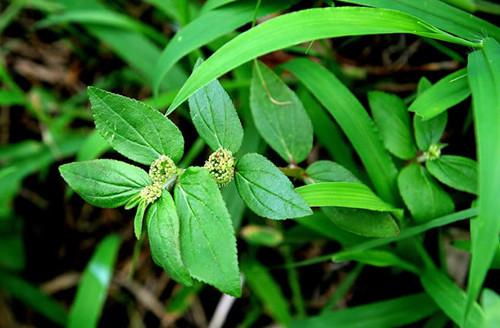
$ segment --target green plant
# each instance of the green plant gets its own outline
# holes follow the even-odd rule
[[[123,155],[141,164],[150,165],[149,174],[138,167],[119,161],[102,159],[65,164],[60,167],[60,172],[69,185],[91,205],[107,208],[123,206],[127,209],[137,207],[134,224],[136,238],[141,239],[145,216],[153,259],[177,281],[186,285],[192,285],[192,278],[211,284],[226,293],[236,296],[241,295],[234,231],[229,214],[219,189],[235,179],[238,192],[249,208],[261,216],[277,220],[305,216],[313,212],[294,190],[293,186],[286,176],[266,158],[257,154],[247,153],[237,160],[232,155],[239,150],[243,137],[243,130],[231,100],[220,84],[214,81],[190,97],[190,111],[192,122],[201,136],[213,151],[203,167],[179,168],[175,166],[182,158],[184,142],[181,132],[168,118],[143,103],[96,88],[88,88],[96,128],[114,149]],[[298,159],[303,160],[309,151],[306,147]],[[272,104],[264,99],[256,107]],[[292,145],[297,146],[304,143],[295,138]],[[311,138],[305,141],[305,146],[311,148]],[[287,87],[272,76],[282,88]],[[305,116],[304,108],[299,107],[300,113]],[[309,124],[309,130],[304,133],[313,135]],[[276,86],[262,83],[275,90]]]

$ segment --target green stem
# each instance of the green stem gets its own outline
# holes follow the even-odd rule
[[[476,2],[477,10],[491,14],[500,15],[500,4],[493,3],[488,1],[478,0],[476,0]]]
[[[282,245],[282,253],[284,257],[287,269],[288,277],[289,282],[292,293],[292,302],[297,312],[298,319],[306,317],[306,311],[305,306],[300,287],[300,284],[297,272],[297,270],[291,266],[293,263],[293,258],[290,247],[287,245]]]
[[[305,170],[300,167],[296,166],[291,166],[287,167],[281,167],[279,168],[281,172],[285,174],[286,176],[302,180],[305,179],[306,175]]]

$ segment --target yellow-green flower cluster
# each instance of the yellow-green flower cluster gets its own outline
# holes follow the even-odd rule
[[[215,180],[220,187],[226,185],[232,181],[234,177],[235,160],[233,156],[231,151],[223,148],[219,148],[218,150],[210,155],[204,166],[209,172]]]
[[[151,164],[149,171],[149,175],[154,184],[157,183],[164,186],[168,179],[177,173],[177,169],[175,164],[171,158],[165,155],[161,155],[160,157]]]
[[[146,203],[150,204],[157,200],[161,195],[163,187],[163,185],[158,183],[154,183],[148,186],[147,186],[142,189],[140,195],[141,199],[145,201]]]
[[[439,158],[441,154],[441,151],[442,145],[436,144],[432,144],[429,148],[427,152],[425,152],[426,159],[429,160],[434,160]]]

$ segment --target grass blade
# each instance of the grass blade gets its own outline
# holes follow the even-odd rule
[[[96,327],[106,298],[114,267],[120,244],[120,238],[115,235],[110,235],[100,242],[95,251],[84,272],[76,294],[75,299],[70,312],[68,322],[68,327],[72,328],[85,326],[92,327]]]
[[[484,49],[469,54],[468,71],[469,82],[472,92],[474,120],[477,138],[479,178],[479,206],[480,212],[477,223],[477,234],[472,234],[472,256],[468,284],[468,292],[467,307],[470,308],[479,293],[489,267],[497,248],[500,223],[498,216],[500,205],[498,198],[500,191],[500,98],[499,92],[500,88],[500,43],[488,37],[484,42]]]
[[[422,93],[418,95],[414,102],[410,105],[409,110],[415,112],[425,120],[430,119],[436,116],[464,100],[470,95],[470,91],[467,76],[466,70],[462,69],[447,76]]]
[[[154,90],[158,93],[161,83],[175,63],[191,52],[207,44],[221,36],[225,35],[252,21],[254,17],[255,7],[255,1],[237,1],[239,2],[207,12],[185,26],[175,35],[163,51],[156,65],[154,80]],[[261,17],[286,8],[293,4],[297,0],[275,1],[263,1],[256,16]]]
[[[324,313],[318,316],[292,322],[292,328],[316,328],[325,327],[376,328],[398,327],[407,325],[418,321],[429,316],[438,310],[435,304],[426,294],[417,294],[403,297],[350,308],[340,311]]]
[[[365,209],[374,211],[393,212],[401,212],[401,211],[386,203],[379,198],[364,184],[353,182],[320,182],[303,186],[295,189],[311,207],[323,207],[334,206]]]
[[[334,75],[325,68],[318,64],[306,59],[297,59],[286,64],[285,67],[293,73],[314,95],[333,116],[352,144],[360,157],[377,192],[381,198],[393,204],[398,204],[396,184],[397,171],[376,130],[374,123],[358,100]],[[331,97],[332,93],[336,93],[336,97]]]
[[[421,20],[397,11],[380,9],[343,7],[341,8],[319,8],[300,11],[274,18],[263,23],[238,36],[223,46],[200,66],[188,79],[172,103],[168,111],[169,114],[198,89],[227,72],[250,60],[267,53],[304,42],[320,39],[347,36],[379,34],[409,33],[443,40],[477,48],[479,44],[454,37],[425,24]]]
[[[419,18],[426,22],[455,35],[472,40],[481,40],[486,34],[500,40],[500,29],[494,25],[488,22],[438,0],[422,0],[418,1],[412,0],[400,0],[396,1],[390,0],[340,0],[344,2],[359,4],[373,7],[393,9],[407,13]]]
[[[66,325],[67,317],[67,313],[63,306],[31,284],[24,280],[14,275],[8,273],[4,271],[0,271],[0,289],[4,290],[13,297],[18,299],[46,317],[52,321],[62,326]]]

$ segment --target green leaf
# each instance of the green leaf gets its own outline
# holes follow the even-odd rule
[[[463,326],[464,313],[466,304],[466,294],[445,275],[440,271],[435,268],[428,268],[420,274],[421,282],[427,293],[446,314],[451,319],[459,326]],[[468,327],[483,327],[484,318],[484,314],[482,310],[476,302],[474,301],[472,310],[465,326]]]
[[[35,311],[43,315],[53,322],[61,326],[65,326],[67,321],[67,313],[63,306],[48,295],[44,293],[37,287],[15,275],[3,270],[0,270],[0,290],[4,291],[9,295],[19,300],[27,305]]]
[[[376,328],[401,327],[417,322],[431,315],[438,310],[435,304],[426,294],[416,294],[389,300],[376,302],[332,312],[327,312],[321,315],[300,320],[293,321],[291,327],[294,328],[311,328],[334,327],[365,328],[365,327]]]
[[[385,212],[393,212],[402,214],[401,209],[394,208],[392,205],[388,204],[375,195],[366,185],[358,182],[319,182],[321,183],[309,184],[295,189],[307,203],[310,207],[326,207],[330,206],[343,207]]]
[[[15,217],[6,218],[0,217],[0,270],[4,268],[15,271],[19,271],[25,268],[26,261],[25,250],[23,237],[22,220]]]
[[[139,240],[140,239],[142,235],[143,223],[144,215],[147,207],[147,203],[144,201],[139,201],[139,205],[138,205],[134,219],[134,233],[135,237]]]
[[[210,147],[214,151],[220,148],[224,148],[236,153],[240,147],[243,139],[243,129],[235,108],[231,99],[220,83],[216,79],[204,87],[200,89],[189,98],[190,115],[194,125],[199,134]]]
[[[413,120],[416,142],[419,149],[423,151],[427,151],[431,145],[438,144],[443,134],[446,127],[447,121],[447,114],[448,113],[444,112],[439,115],[431,119],[427,120],[423,119],[417,115],[415,115]]]
[[[497,198],[500,193],[500,128],[500,95],[498,91],[500,87],[500,44],[491,38],[485,38],[484,43],[484,49],[469,54],[468,71],[469,82],[472,93],[474,120],[477,139],[479,174],[479,185],[478,189],[480,214],[477,220],[477,237],[472,236],[472,256],[469,276],[468,303],[469,307],[477,297],[489,266],[498,246],[498,236],[500,229],[500,220],[497,219],[500,212],[500,203]]]
[[[298,163],[306,159],[312,148],[313,134],[313,129],[312,124],[300,100],[295,93],[270,69],[265,65],[257,61],[254,67],[251,87],[250,104],[254,121],[259,132],[265,141],[286,161],[290,163]]]
[[[453,212],[454,208],[454,204],[452,199],[435,181],[428,173],[426,169],[417,163],[412,163],[401,170],[398,179],[398,183],[401,195],[404,201],[411,213],[413,218],[418,222],[427,221],[446,214]]]
[[[115,150],[127,157],[142,164],[150,164],[162,155],[166,155],[176,162],[182,157],[184,142],[181,132],[170,120],[151,107],[136,100],[115,94],[93,87],[89,87],[88,92],[90,99],[92,111],[97,129]]]
[[[444,184],[458,190],[464,191],[472,194],[476,194],[478,181],[477,172],[477,162],[471,159],[459,156],[448,155],[444,155],[434,160],[426,161],[426,166],[429,172],[438,180]]]
[[[95,160],[71,163],[60,166],[59,170],[62,176],[69,186],[91,205],[107,208],[115,208],[123,205],[132,197],[138,194],[143,188],[151,183],[150,179],[147,173],[138,167],[119,161],[106,159]]]
[[[68,328],[82,327],[85,322],[85,326],[96,327],[100,318],[101,312],[107,296],[109,284],[110,284],[120,244],[120,238],[116,235],[109,235],[99,243],[92,257],[87,265],[80,281],[74,301],[70,311],[68,322]]]
[[[340,207],[324,207],[322,209],[325,214],[334,224],[347,231],[357,235],[367,237],[382,238],[393,237],[399,235],[400,231],[399,227],[392,215],[388,212],[373,211],[369,210]]]
[[[353,3],[382,8],[394,9],[403,12],[407,13],[420,19],[423,21],[455,35],[475,41],[482,39],[484,35],[490,35],[500,40],[500,29],[496,26],[488,22],[463,11],[446,4],[438,0],[422,0],[417,2],[414,0],[400,0],[396,1],[390,0],[340,0],[344,2]]]
[[[236,240],[231,221],[218,187],[208,171],[202,168],[188,168],[180,178],[175,188],[175,201],[181,224],[180,228],[181,248],[181,253],[185,264],[192,277],[212,285],[219,289],[223,292],[233,296],[240,296],[241,292],[240,281],[237,258]]]
[[[192,280],[188,271],[184,263],[181,255],[180,234],[180,222],[172,196],[165,190],[159,199],[150,206],[147,213],[147,226],[149,243],[153,259],[157,265],[161,266],[170,276],[173,279],[184,285],[192,286]]]
[[[76,156],[77,161],[82,161],[95,159],[99,157],[111,148],[109,144],[101,135],[97,130],[93,130],[86,138],[84,142],[78,152]]]
[[[340,228],[329,218],[325,215],[323,211],[316,211],[310,216],[301,218],[297,218],[295,221],[313,231],[329,239],[334,240],[345,246],[358,245],[366,239],[356,234],[353,234],[345,230]]]
[[[403,259],[391,252],[386,250],[364,250],[366,251],[359,252],[343,253],[333,257],[333,261],[339,262],[348,261],[355,261],[366,264],[379,267],[395,267],[403,269],[418,275],[421,270],[413,264]]]
[[[305,59],[299,59],[288,62],[284,67],[289,70],[303,83],[324,106],[335,119],[346,135],[361,159],[373,184],[375,189],[382,199],[396,205],[400,201],[397,192],[396,183],[397,171],[389,154],[382,143],[380,137],[377,133],[375,125],[361,104],[351,92],[328,70],[315,62]]]
[[[273,279],[273,278],[264,266],[263,266],[255,260],[249,259],[242,260],[242,270],[245,275],[246,280],[252,292],[260,299],[269,315],[277,321],[285,326],[289,326],[292,318],[289,310],[288,301],[283,294],[280,287]]]
[[[240,195],[250,209],[260,216],[277,220],[299,217],[309,215],[313,212],[306,203],[295,191],[292,184],[286,176],[266,158],[256,153],[245,154],[237,163],[236,168],[235,179],[238,191]]]
[[[255,12],[256,3],[252,0],[247,0],[205,12],[180,30],[171,40],[162,52],[160,57],[156,64],[154,79],[154,90],[157,92],[161,83],[172,67],[183,57],[220,37],[233,31],[256,18],[287,8],[297,1],[295,0],[275,1],[267,0],[262,1],[258,11]]]
[[[313,163],[305,170],[307,183],[328,182],[360,182],[351,172],[342,166],[334,162],[326,160],[321,160]]]
[[[500,326],[500,311],[497,310],[500,308],[500,296],[491,289],[485,289],[482,293],[482,302],[483,308],[485,312],[485,328],[492,328]]]
[[[414,102],[410,105],[409,110],[415,112],[425,120],[431,119],[436,116],[466,99],[470,94],[470,89],[468,83],[466,69],[462,69],[451,74],[442,79],[432,86],[417,96]]]
[[[251,225],[247,225],[241,229],[241,234],[242,238],[246,240],[250,244],[260,246],[275,247],[282,243],[283,239],[283,234],[278,229],[267,226]]]
[[[313,40],[347,36],[401,33],[410,33],[476,47],[479,45],[443,33],[413,17],[396,11],[380,9],[342,7],[340,8],[319,8],[304,10],[276,17],[265,22],[239,35],[219,49],[192,74],[179,92],[169,108],[168,113],[174,110],[197,90],[213,80],[244,63],[265,54],[294,45]]]
[[[318,143],[324,147],[333,160],[347,168],[357,176],[361,176],[359,167],[354,157],[353,151],[338,125],[334,122],[332,118],[322,107],[318,102],[305,87],[298,88],[298,96],[302,101],[311,120],[313,125],[313,129]]]
[[[416,148],[414,144],[410,126],[410,118],[406,107],[402,99],[394,95],[378,91],[368,93],[368,98],[373,117],[378,127],[385,146],[392,154],[402,159],[411,159],[415,157],[416,153]]]

